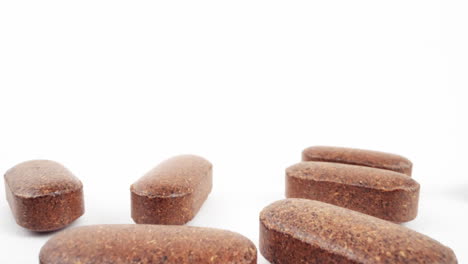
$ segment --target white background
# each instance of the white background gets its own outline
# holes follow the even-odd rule
[[[405,0],[257,1],[247,0],[225,1],[101,1],[91,0],[69,1],[42,1],[0,0],[0,169],[2,173],[21,161],[42,158],[60,161],[82,180],[85,190],[86,214],[72,226],[108,223],[131,223],[129,185],[162,160],[178,154],[191,153],[207,157],[214,165],[214,190],[200,212],[190,225],[225,228],[241,233],[258,243],[258,214],[265,205],[284,197],[284,168],[300,160],[301,149],[315,144],[364,148],[396,153],[410,158],[414,164],[413,177],[421,184],[420,211],[417,219],[405,225],[430,236],[453,248],[461,263],[467,263],[468,207],[467,127],[468,49],[468,8],[465,0]],[[7,204],[2,186],[0,193],[0,263],[37,263],[39,249],[52,234],[39,235],[28,232],[16,225]],[[261,256],[258,263],[268,263]]]

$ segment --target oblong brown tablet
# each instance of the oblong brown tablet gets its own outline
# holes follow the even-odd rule
[[[168,159],[150,171],[131,186],[131,194],[132,202],[131,207],[132,217],[135,222],[141,224],[184,224],[192,219],[199,210],[211,191],[212,187],[212,164],[204,158],[192,155],[182,155]]]
[[[451,249],[424,235],[399,225],[354,211],[317,201],[301,199],[286,199],[274,203],[265,208],[260,215],[260,242],[259,249],[263,256],[272,263],[292,264],[301,263],[391,263],[395,264],[404,263],[447,264],[457,263],[456,257]]]
[[[40,264],[84,264],[107,263],[119,264],[136,263],[164,263],[168,264],[211,263],[226,263],[251,264],[256,263],[257,255],[255,246],[251,241],[240,234],[224,230],[208,228],[181,226],[147,225],[98,225],[74,228],[61,232],[53,237],[41,248],[40,257]]]
[[[412,168],[412,162],[406,158],[399,155],[375,151],[340,147],[315,146],[305,149],[302,153],[302,161],[319,161],[332,162],[356,165],[371,167],[390,170],[402,173],[411,176]]]
[[[405,222],[413,219],[417,216],[420,185],[413,179],[403,174],[387,170],[344,164],[324,162],[301,162],[286,169],[286,198],[303,198],[322,201],[395,222]]]
[[[7,200],[17,223],[21,226],[30,230],[39,232],[56,230],[65,227],[78,218],[84,213],[83,188],[81,181],[73,175],[70,171],[60,164],[56,162],[48,160],[34,160],[19,164],[7,171],[4,176]]]

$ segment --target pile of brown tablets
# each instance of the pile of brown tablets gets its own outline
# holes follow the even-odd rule
[[[260,253],[272,263],[428,263],[457,263],[456,257],[451,249],[432,239],[398,224],[414,219],[417,214],[420,185],[411,177],[412,163],[404,157],[381,152],[335,147],[313,147],[303,150],[302,161],[286,169],[286,199],[274,202],[260,213]],[[39,258],[41,264],[150,263],[241,263],[249,264],[257,262],[257,249],[251,241],[240,234],[221,229],[183,226],[196,215],[212,189],[212,164],[204,158],[192,155],[181,155],[164,161],[130,186],[131,196],[131,215],[136,224],[120,225],[100,225],[79,227],[59,232],[42,247]],[[84,214],[83,187],[81,181],[62,165],[49,160],[36,160],[22,163],[8,170],[5,175],[5,182],[7,198],[16,221],[19,225],[30,230],[40,232],[62,229]]]

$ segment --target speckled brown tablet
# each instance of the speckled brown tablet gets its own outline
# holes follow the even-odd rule
[[[324,162],[301,162],[286,169],[286,198],[303,198],[322,201],[364,213],[394,222],[404,222],[412,220],[416,217],[418,209],[419,190],[420,186],[415,180],[403,174],[387,170],[344,164]]]
[[[245,264],[255,264],[257,257],[256,247],[251,241],[240,234],[224,230],[208,228],[181,226],[147,225],[99,225],[74,228],[64,231],[51,238],[42,248],[40,254],[40,264],[91,264],[102,263],[125,264],[131,263],[150,264],[163,263],[167,264],[218,263]]]
[[[199,210],[211,191],[212,187],[212,164],[206,160],[200,157],[192,155],[182,155],[168,159],[149,172],[131,186],[132,210],[132,217],[135,222],[141,224],[184,224],[192,219]]]
[[[354,211],[317,201],[301,199],[286,199],[274,203],[265,208],[260,215],[260,243],[259,248],[262,255],[272,263],[290,264],[305,263],[341,264],[348,263],[364,263],[368,264],[387,263],[397,264],[404,263],[449,264],[457,263],[456,257],[451,249],[424,235],[399,225]]]
[[[406,158],[398,155],[376,151],[339,147],[316,146],[305,149],[302,153],[302,161],[319,161],[332,162],[356,165],[371,167],[390,170],[402,173],[411,176],[412,168],[412,162]]]
[[[65,227],[78,218],[84,213],[84,205],[82,187],[82,183],[68,170],[60,164],[56,162],[47,160],[34,160],[19,164],[7,171],[4,176],[5,182],[6,196],[13,214],[17,223],[21,226],[30,230],[39,232],[56,230]]]

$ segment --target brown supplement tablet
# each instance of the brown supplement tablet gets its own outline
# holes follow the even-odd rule
[[[83,189],[81,181],[62,165],[56,162],[47,160],[34,160],[19,164],[7,171],[4,176],[5,182],[6,196],[13,214],[17,223],[21,226],[30,230],[39,232],[56,230],[65,227],[78,218],[84,213]]]
[[[402,173],[411,176],[412,168],[412,162],[406,158],[398,155],[375,151],[338,147],[315,146],[305,149],[302,153],[302,161],[320,161],[340,163],[364,166],[390,170]]]
[[[360,166],[325,162],[301,162],[286,169],[286,198],[303,198],[320,201],[340,206],[394,222],[404,222],[412,220],[417,216],[419,193],[420,186],[415,180],[403,174],[392,171]]]
[[[265,208],[260,215],[260,251],[264,257],[272,263],[290,264],[305,263],[333,263],[337,264],[352,263],[390,263],[394,264],[405,263],[446,264],[458,263],[456,257],[451,249],[424,235],[399,225],[354,211],[317,201],[301,199],[286,199],[274,203]]]
[[[84,264],[107,263],[120,264],[135,263],[148,264],[152,263],[181,264],[197,263],[201,264],[210,263],[255,264],[257,257],[256,247],[251,241],[240,234],[224,230],[209,228],[182,226],[144,225],[97,225],[74,228],[64,231],[54,236],[42,247],[39,258],[41,264]]]
[[[150,171],[131,186],[131,211],[133,220],[139,224],[171,224],[173,225],[184,224],[191,220],[199,210],[211,191],[212,187],[212,164],[206,160],[200,157],[192,155],[181,155],[166,160]]]

